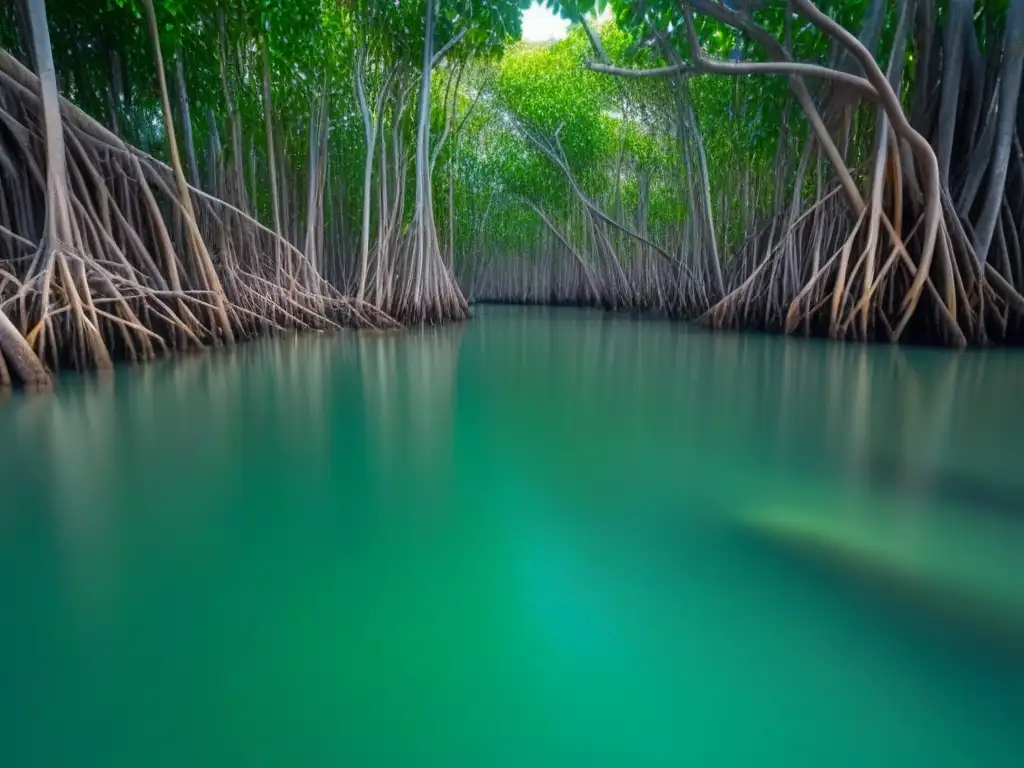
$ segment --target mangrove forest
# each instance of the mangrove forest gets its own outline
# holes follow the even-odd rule
[[[570,24],[565,38],[547,43],[522,41],[523,0],[4,0],[0,8],[0,385],[43,386],[62,369],[94,370],[291,330],[384,329],[465,321],[474,302],[577,305],[671,317],[716,328],[748,329],[862,342],[909,342],[958,347],[1014,343],[1024,337],[1024,105],[1019,103],[1024,65],[1024,0],[546,0]]]

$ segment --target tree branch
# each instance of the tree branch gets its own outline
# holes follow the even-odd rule
[[[439,63],[446,53],[464,37],[468,30],[467,28],[463,28],[437,52],[432,57],[430,65],[432,69]]]
[[[592,61],[588,61],[585,66],[591,71],[623,77],[637,78],[652,77],[666,77],[678,74],[719,74],[733,76],[739,76],[759,74],[770,75],[799,75],[813,77],[845,83],[855,88],[866,97],[874,101],[878,100],[877,92],[866,79],[852,74],[817,65],[794,62],[728,62],[702,57],[691,63],[647,69],[630,69]]]
[[[606,64],[611,64],[610,60],[599,38],[587,23],[583,14],[579,15],[579,22],[584,30],[596,54],[601,61]]]

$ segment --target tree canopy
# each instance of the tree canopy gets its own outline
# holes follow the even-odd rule
[[[91,367],[113,355],[138,358],[142,338],[172,347],[211,343],[268,328],[335,322],[438,322],[466,317],[469,299],[572,302],[662,312],[709,323],[864,339],[914,338],[954,345],[1015,338],[1020,329],[1024,187],[1017,129],[1024,9],[1006,0],[767,0],[545,0],[548,7],[572,22],[566,38],[548,45],[519,42],[525,0],[112,0],[100,5],[60,0],[16,0],[0,9],[2,156],[7,170],[0,191],[0,307],[48,367]],[[41,227],[55,206],[65,208],[68,229],[46,238]],[[154,303],[172,274],[177,273],[171,306]],[[62,150],[56,120],[72,121],[71,145]],[[82,112],[73,114],[45,94],[51,78],[57,93]],[[40,244],[37,258],[24,259],[24,242]],[[204,319],[212,295],[221,319]],[[66,173],[53,160],[56,152],[68,153]],[[113,302],[112,321],[94,303]],[[87,276],[72,290],[79,262]]]

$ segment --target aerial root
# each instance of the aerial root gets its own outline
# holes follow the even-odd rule
[[[921,268],[913,256],[920,243],[920,232],[925,218],[922,212],[905,234],[900,236],[886,211],[869,205],[851,222],[841,202],[832,202],[831,194],[812,204],[789,228],[785,228],[786,213],[741,248],[726,270],[727,295],[704,314],[700,321],[713,328],[753,328],[790,333],[800,330],[837,339],[898,341],[910,333],[914,339],[955,347],[985,344],[1006,338],[1012,317],[1024,317],[1024,299],[1003,272],[989,262],[982,269],[973,254],[957,240],[966,241],[960,221],[950,222],[947,214],[940,226],[929,274],[920,276]],[[788,250],[815,241],[831,244],[820,266],[814,271],[804,263],[797,291],[788,294],[776,284]],[[871,236],[873,216],[879,236]],[[1008,258],[1002,268],[1012,274]],[[920,291],[921,297],[908,296],[911,291]]]
[[[201,190],[189,187],[187,208],[176,193],[172,169],[122,141],[64,99],[60,100],[68,169],[65,188],[55,205],[47,194],[45,148],[41,140],[43,120],[38,78],[6,52],[0,49],[0,122],[15,140],[5,143],[5,184],[0,186],[0,197],[23,191],[25,199],[0,198],[11,210],[44,210],[63,219],[59,240],[38,229],[41,224],[17,217],[0,227],[0,386],[15,380],[35,386],[45,383],[50,370],[110,368],[115,358],[143,362],[165,352],[198,348],[287,329],[333,329],[343,325],[395,327],[395,319],[370,304],[358,308],[325,281],[301,251],[241,210]],[[273,255],[285,252],[287,274],[277,275]]]

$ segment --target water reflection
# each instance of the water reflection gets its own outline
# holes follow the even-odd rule
[[[128,765],[183,765],[201,753],[217,764],[542,765],[861,765],[900,764],[1017,766],[1024,712],[1024,580],[1019,579],[1023,529],[1014,447],[1023,416],[999,404],[1015,401],[1022,361],[1002,352],[962,355],[703,332],[683,325],[582,311],[487,309],[466,326],[384,334],[285,337],[119,372],[114,379],[67,378],[50,397],[15,396],[0,405],[0,600],[11,620],[0,641],[0,691],[0,739],[21,765],[79,764]]]
[[[456,382],[463,326],[458,325],[446,328],[424,328],[401,334],[366,334],[360,338],[357,347],[368,443],[365,449],[374,455],[368,469],[375,475],[379,490],[394,503],[413,487],[423,494],[418,500],[425,505],[450,506],[451,483],[453,470]]]
[[[1019,476],[1017,439],[1024,431],[1024,413],[999,405],[1014,402],[1024,362],[1011,352],[954,354],[924,349],[835,344],[755,335],[712,334],[671,324],[565,311],[490,309],[470,347],[490,362],[488,390],[496,401],[488,406],[523,425],[520,446],[528,484],[569,484],[586,505],[611,500],[622,510],[669,505],[678,516],[706,514],[735,521],[765,544],[825,570],[862,574],[870,590],[910,590],[923,605],[922,590],[941,602],[960,603],[969,619],[1012,634],[1024,648],[1024,579],[1020,579],[1019,553],[1024,551],[1024,480]],[[562,408],[543,408],[527,382],[541,382],[546,396]],[[538,435],[573,437],[539,443]]]
[[[502,388],[511,402],[520,396],[513,383],[537,379],[558,398],[571,392],[573,428],[606,433],[608,444],[628,445],[631,435],[639,440],[668,439],[689,453],[719,452],[780,471],[829,474],[828,481],[877,489],[933,501],[943,500],[1003,514],[1024,513],[1024,478],[1019,478],[1017,437],[1024,432],[1024,410],[1005,406],[1015,401],[1018,384],[1024,374],[1024,360],[1014,353],[996,351],[955,354],[925,349],[839,344],[756,335],[713,334],[668,323],[593,315],[584,311],[487,309],[499,319],[489,328],[485,317],[472,343],[492,361],[493,378],[508,383]],[[514,331],[504,319],[504,311],[515,312]]]
[[[204,535],[192,527],[247,507],[245,486],[258,490],[273,481],[274,466],[292,472],[289,454],[310,460],[309,467],[331,461],[330,426],[335,372],[355,355],[346,343],[306,334],[186,356],[117,372],[115,376],[64,377],[52,393],[16,396],[0,410],[0,422],[6,438],[0,463],[11,475],[5,486],[4,514],[19,517],[18,523],[51,531],[60,582],[82,632],[106,619],[124,564],[132,559],[137,531],[146,530],[150,536]],[[266,498],[296,497],[295,490],[289,488]]]

